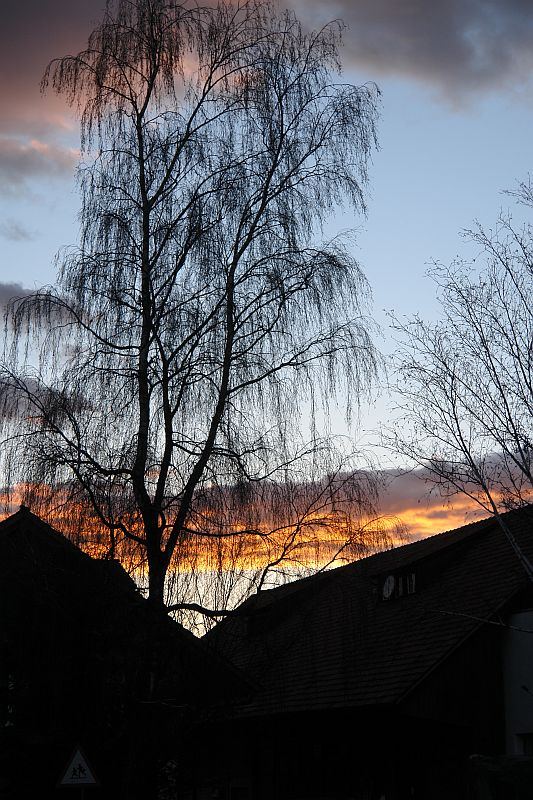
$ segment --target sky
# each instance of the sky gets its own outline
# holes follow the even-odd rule
[[[371,164],[367,219],[339,213],[331,226],[357,229],[356,255],[370,282],[374,296],[372,315],[384,331],[377,342],[386,355],[393,347],[384,310],[393,309],[399,315],[419,313],[428,319],[437,318],[438,308],[433,285],[425,273],[433,260],[449,263],[455,258],[477,255],[459,233],[476,219],[488,226],[495,222],[500,208],[507,209],[513,201],[502,192],[527,177],[532,166],[531,137],[533,126],[533,5],[527,0],[382,0],[293,0],[295,9],[305,25],[314,26],[338,17],[347,22],[342,53],[345,79],[355,83],[376,82],[382,93],[379,146]],[[78,201],[74,180],[78,141],[77,125],[60,100],[51,93],[41,96],[38,83],[49,60],[82,48],[102,8],[101,0],[3,0],[0,51],[0,306],[15,293],[53,282],[55,274],[54,258],[60,249],[76,241]],[[421,533],[452,527],[464,520],[464,506],[457,502],[453,512],[425,498],[425,485],[412,474],[402,478],[387,492],[386,509],[408,518]],[[390,399],[384,394],[362,410],[361,437],[366,444],[374,441],[374,429],[390,417]]]

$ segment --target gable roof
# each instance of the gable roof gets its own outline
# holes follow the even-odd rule
[[[254,715],[397,703],[528,583],[522,568],[497,522],[491,518],[381,553],[322,574],[264,592],[249,599],[236,614],[222,622],[208,635],[214,645],[256,680],[259,688],[252,702],[240,708],[238,713]],[[506,522],[528,557],[533,556],[533,509],[529,507],[506,513]],[[416,592],[385,601],[382,587],[388,575],[403,576],[414,573]]]
[[[11,796],[56,797],[56,783],[77,744],[82,743],[101,782],[103,797],[137,796],[153,757],[172,758],[194,723],[223,712],[229,703],[249,692],[249,685],[227,661],[141,596],[134,582],[116,562],[93,559],[28,510],[23,509],[0,523],[0,723],[5,733],[2,785]]]
[[[0,646],[23,667],[26,661],[29,671],[39,662],[57,675],[57,680],[76,680],[90,672],[90,663],[103,673],[121,675],[126,672],[135,683],[150,648],[159,664],[160,694],[189,705],[216,705],[249,690],[248,684],[235,668],[179,624],[144,599],[135,583],[116,560],[92,558],[23,505],[18,512],[0,522]],[[74,675],[70,666],[75,658],[81,673]]]
[[[123,595],[137,595],[138,591],[135,583],[127,574],[118,561],[111,559],[95,559],[82,551],[77,546],[47,523],[34,514],[24,505],[18,511],[0,522],[0,550],[1,556],[0,577],[4,584],[14,582],[13,572],[17,573],[17,579],[28,585],[37,579],[40,585],[41,592],[46,589],[47,582],[51,580],[66,589],[67,584],[82,591],[95,581],[101,583],[100,590],[118,592]]]

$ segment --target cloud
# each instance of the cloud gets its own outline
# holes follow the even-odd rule
[[[422,0],[337,0],[332,4],[317,0],[295,0],[302,19],[307,19],[314,25],[336,16],[350,25],[344,37],[346,55],[353,65],[368,69],[369,77],[378,79],[384,75],[401,76],[431,84],[456,97],[466,94],[496,88],[526,81],[533,63],[533,6],[529,0],[441,0],[434,2]]]
[[[281,0],[281,4],[294,7],[303,22],[312,27],[336,17],[344,20],[350,26],[345,35],[344,57],[353,65],[362,69],[369,79],[393,76],[422,81],[456,96],[526,82],[533,62],[533,6],[529,0],[390,0],[296,0]],[[90,32],[100,20],[105,4],[104,0],[88,3],[84,0],[26,0],[22,3],[8,0],[3,6],[0,36],[0,73],[3,77],[3,99],[0,132],[10,136],[21,133],[48,141],[55,135],[63,133],[72,123],[65,103],[50,91],[43,100],[39,95],[39,83],[47,63],[55,57],[77,52],[85,46]]]
[[[31,129],[33,135],[41,136],[46,128],[63,127],[65,120],[65,104],[51,92],[43,100],[40,96],[40,82],[47,64],[53,59],[69,53],[77,53],[86,46],[88,36],[102,16],[106,0],[94,0],[89,3],[84,0],[39,0],[7,0],[2,5],[2,23],[0,31],[0,73],[2,77],[2,111],[0,129],[4,132],[20,131],[22,127]]]
[[[0,28],[0,74],[2,78],[2,112],[0,116],[0,182],[3,191],[12,196],[27,190],[27,182],[36,177],[64,177],[70,174],[76,159],[75,151],[71,149],[78,139],[76,124],[64,100],[50,91],[44,98],[40,95],[40,81],[47,65],[53,58],[81,50],[86,44],[88,35],[102,14],[105,0],[88,3],[81,0],[27,0],[24,3],[8,0],[2,6],[2,24]]]
[[[9,241],[16,242],[24,242],[33,241],[37,235],[35,232],[28,229],[22,224],[16,220],[9,218],[0,223],[0,236]]]
[[[59,177],[71,174],[79,154],[73,148],[67,148],[33,139],[28,142],[24,142],[15,138],[5,137],[0,137],[0,179],[4,192],[14,192],[19,190],[26,182],[29,177]]]
[[[423,469],[404,471],[391,469],[380,473],[383,485],[380,497],[380,512],[397,517],[406,527],[410,536],[416,539],[462,526],[486,515],[475,502],[465,496],[458,494],[448,499],[443,497],[427,480],[429,474]]]
[[[9,301],[14,298],[19,298],[27,296],[33,293],[32,290],[26,289],[19,283],[11,282],[4,282],[0,281],[0,308],[5,308]]]

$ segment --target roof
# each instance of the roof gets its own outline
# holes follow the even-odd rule
[[[445,659],[528,584],[524,571],[497,522],[491,518],[374,555],[325,573],[257,594],[241,606],[238,613],[219,624],[208,636],[221,652],[256,680],[259,689],[251,702],[239,708],[239,714],[254,715],[398,703]],[[533,507],[505,513],[506,523],[529,558],[533,555]],[[415,575],[415,592],[386,600],[383,596],[384,582],[390,574],[397,579]]]
[[[46,659],[50,670],[65,669],[69,679],[75,652],[78,665],[98,662],[98,670],[121,674],[127,671],[133,682],[141,672],[147,651],[152,649],[160,664],[160,694],[193,705],[217,704],[238,693],[248,692],[248,685],[234,667],[162,611],[155,608],[142,597],[137,586],[116,560],[96,559],[86,554],[59,532],[23,506],[18,512],[0,522],[0,648],[7,647],[12,659],[29,663]],[[90,670],[83,667],[83,675]]]
[[[16,572],[19,579],[26,583],[38,579],[42,592],[44,580],[50,579],[60,583],[70,583],[75,576],[75,585],[80,589],[84,588],[84,581],[103,581],[107,588],[131,595],[137,593],[137,586],[115,559],[94,559],[82,551],[68,539],[33,513],[25,506],[21,506],[19,511],[0,522],[0,550],[2,557],[0,576],[4,584]]]

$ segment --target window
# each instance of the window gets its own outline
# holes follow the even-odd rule
[[[401,597],[405,595],[410,595],[415,593],[416,587],[415,572],[398,574],[392,574],[385,577],[382,584],[382,600],[389,600]]]

